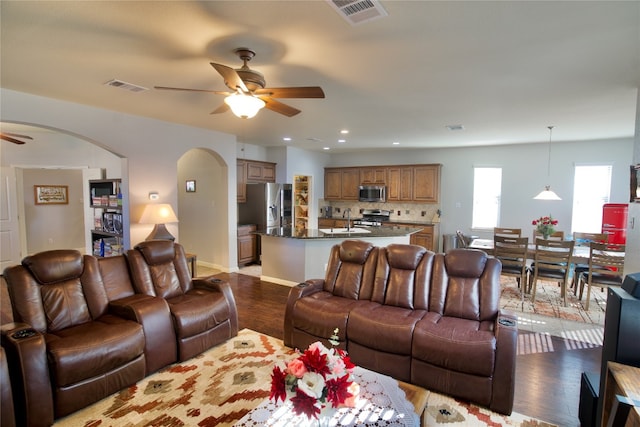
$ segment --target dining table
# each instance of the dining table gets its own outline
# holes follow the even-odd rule
[[[573,251],[572,258],[572,262],[578,264],[588,264],[590,256],[590,246],[575,245]],[[489,255],[493,255],[494,249],[494,243],[493,239],[477,238],[472,240],[468,247],[468,248],[481,250],[485,252]],[[529,243],[528,248],[528,258],[534,260],[536,247],[535,243]],[[619,252],[614,252],[619,255],[624,257],[624,253]]]

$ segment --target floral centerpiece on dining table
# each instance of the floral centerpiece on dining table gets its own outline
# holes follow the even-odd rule
[[[537,232],[541,234],[544,239],[548,239],[550,235],[555,232],[555,227],[558,223],[558,221],[554,219],[550,216],[543,216],[539,218],[532,221],[532,225],[536,226]]]
[[[310,419],[317,419],[324,408],[354,407],[356,398],[359,392],[359,386],[351,378],[351,373],[355,367],[344,350],[333,347],[329,349],[320,342],[314,342],[297,357],[289,361],[284,369],[277,365],[273,369],[271,377],[271,386],[270,399],[277,401],[291,401],[293,412],[297,415],[305,415]],[[329,340],[333,346],[337,345],[337,339],[338,329]]]

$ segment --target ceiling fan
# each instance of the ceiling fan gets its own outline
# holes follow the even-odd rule
[[[263,74],[248,67],[248,62],[255,56],[255,52],[247,48],[239,48],[234,51],[243,62],[243,66],[237,70],[222,64],[210,63],[223,78],[226,86],[234,92],[169,87],[161,86],[153,86],[157,89],[202,92],[212,93],[226,96],[224,103],[210,114],[223,113],[231,109],[236,116],[243,118],[251,118],[263,107],[286,116],[291,117],[302,111],[276,100],[275,98],[325,98],[323,90],[319,86],[295,87],[267,88]]]
[[[0,139],[11,142],[17,144],[21,144],[19,145],[25,144],[26,141],[23,141],[20,139],[33,140],[33,138],[29,136],[25,135],[10,133],[8,133],[0,132]]]

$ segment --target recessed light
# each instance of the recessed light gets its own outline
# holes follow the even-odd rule
[[[330,147],[323,147],[323,150],[330,150]]]
[[[339,132],[342,134],[348,134],[349,132],[349,130],[344,129]]]
[[[392,142],[393,145],[399,145],[400,143],[396,141]]]
[[[284,136],[283,141],[290,141],[293,139],[290,137],[285,137]]]
[[[347,141],[344,139],[340,139],[339,138],[338,143],[344,143]]]

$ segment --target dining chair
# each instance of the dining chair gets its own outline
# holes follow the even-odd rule
[[[461,230],[457,230],[456,233],[457,247],[460,248],[467,248],[470,242],[468,237],[464,235],[464,234]]]
[[[494,227],[494,236],[498,235],[503,236],[517,237],[521,237],[522,232],[521,228],[508,228]]]
[[[549,237],[549,239],[554,240],[563,240],[565,239],[565,235],[564,231],[554,231]],[[533,239],[543,238],[543,234],[536,230],[534,230],[533,233]]]
[[[573,239],[575,242],[575,246],[584,246],[589,247],[591,242],[606,243],[608,239],[608,235],[604,233],[577,232],[573,232]],[[574,295],[577,295],[577,284],[580,273],[588,271],[589,267],[588,263],[579,263],[574,265],[573,272],[572,282],[571,287],[574,291]]]
[[[494,257],[501,261],[502,265],[501,275],[515,277],[519,288],[521,289],[522,296],[527,285],[527,278],[528,270],[527,266],[528,244],[528,238],[500,236],[496,235],[494,238]]]
[[[571,262],[573,254],[573,250],[575,242],[572,240],[568,241],[562,240],[548,240],[537,238],[535,245],[534,263],[532,265],[532,270],[529,277],[529,290],[531,293],[531,300],[535,303],[537,281],[541,279],[551,279],[560,283],[561,289],[561,294],[564,306],[567,306],[567,284],[569,280],[571,269]]]
[[[581,273],[578,279],[578,285],[580,289],[578,297],[581,301],[585,284],[587,285],[587,292],[585,308],[588,312],[592,286],[606,287],[611,286],[621,286],[623,278],[624,260],[625,245],[590,242],[590,248],[589,267],[587,271]]]

